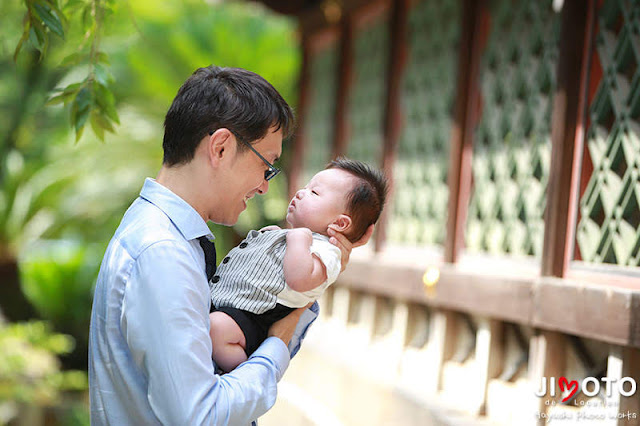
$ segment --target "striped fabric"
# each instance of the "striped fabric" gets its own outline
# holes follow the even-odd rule
[[[215,307],[229,306],[259,314],[263,313],[275,307],[279,303],[292,307],[304,306],[308,303],[305,299],[312,301],[336,278],[340,270],[340,250],[329,243],[326,236],[314,233],[311,251],[321,258],[327,270],[328,280],[317,289],[303,293],[294,292],[285,284],[283,261],[286,248],[286,235],[289,230],[278,230],[262,232],[251,230],[242,242],[228,253],[219,265],[216,273],[210,282],[212,303]],[[292,293],[295,293],[294,303],[279,299],[278,295],[289,295],[286,299],[291,300]],[[316,249],[318,245],[327,246],[320,250]]]

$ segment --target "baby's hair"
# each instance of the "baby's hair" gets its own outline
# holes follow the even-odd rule
[[[383,209],[388,189],[388,182],[386,177],[381,171],[370,166],[363,162],[342,157],[338,157],[327,165],[326,169],[338,169],[346,171],[357,178],[357,182],[347,195],[347,212],[352,220],[352,229],[344,235],[352,242],[356,242],[363,236],[371,224],[376,223]]]

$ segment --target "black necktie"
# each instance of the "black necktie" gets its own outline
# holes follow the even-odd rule
[[[215,247],[214,243],[210,241],[204,236],[198,238],[201,246],[204,252],[205,258],[206,269],[207,281],[211,280],[216,271],[216,254]]]

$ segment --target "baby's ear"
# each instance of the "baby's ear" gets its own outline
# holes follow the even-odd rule
[[[351,216],[340,214],[328,227],[336,231],[344,234],[348,230],[351,228],[352,222]]]

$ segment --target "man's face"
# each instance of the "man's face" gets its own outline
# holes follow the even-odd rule
[[[326,234],[328,225],[332,223],[339,215],[346,214],[346,195],[353,187],[356,179],[349,173],[340,169],[327,169],[316,174],[305,187],[297,191],[288,208],[286,221],[294,227],[306,227],[315,232]]]
[[[216,211],[220,213],[220,218],[211,218],[214,222],[226,225],[232,225],[236,223],[241,212],[246,209],[247,203],[256,193],[263,194],[268,191],[269,184],[264,178],[268,166],[253,152],[248,148],[241,152],[237,151],[235,157],[231,163],[228,175],[224,184],[223,205],[217,206]],[[273,164],[280,157],[282,150],[282,134],[280,130],[273,132],[273,128],[268,131],[265,137],[252,145],[266,160]]]

